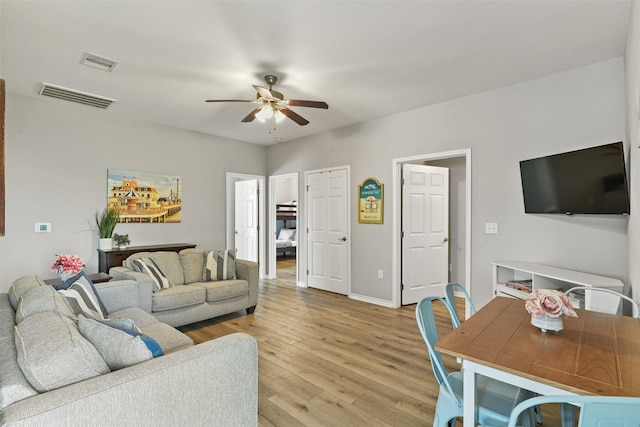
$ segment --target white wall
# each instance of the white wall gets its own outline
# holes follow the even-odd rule
[[[266,147],[218,138],[155,124],[118,119],[108,111],[97,111],[86,107],[8,94],[6,106],[6,236],[0,239],[0,292],[5,292],[16,277],[28,274],[37,274],[44,278],[56,276],[49,269],[56,254],[74,253],[85,259],[88,272],[97,272],[98,235],[94,230],[94,213],[106,206],[107,168],[155,172],[181,176],[184,184],[182,222],[178,224],[118,224],[115,232],[128,234],[133,245],[141,245],[184,242],[197,244],[200,248],[225,248],[225,173],[230,172],[266,175]],[[34,233],[34,222],[52,222],[52,233]]]
[[[391,240],[392,159],[467,148],[472,148],[472,297],[481,306],[492,297],[491,278],[491,262],[499,260],[526,260],[611,276],[626,280],[628,268],[627,251],[627,217],[535,215],[524,215],[518,163],[523,159],[623,140],[625,135],[623,58],[618,58],[492,91],[371,121],[325,134],[279,144],[268,148],[268,174],[280,174],[350,164],[351,168],[351,186],[353,190],[365,177],[375,177],[385,185],[385,220],[383,225],[359,224],[355,215],[351,217],[352,242],[352,292],[387,301],[392,300],[391,273],[381,280],[376,277],[377,269],[392,272]],[[499,235],[484,235],[484,222],[498,222]],[[301,258],[301,271],[306,270],[306,261]],[[352,198],[352,212],[358,212]]]
[[[285,176],[287,177],[278,178],[274,198],[276,204],[294,201],[297,201],[298,188],[297,187],[297,178],[293,176]]]
[[[510,259],[528,260],[613,276],[627,282],[627,273],[638,288],[640,272],[627,257],[627,250],[632,260],[638,257],[637,242],[627,238],[627,219],[623,217],[524,215],[517,161],[528,158],[625,139],[625,100],[624,67],[633,77],[633,92],[638,82],[638,7],[634,4],[626,64],[618,58],[492,91],[380,119],[325,134],[271,146],[267,148],[148,123],[116,119],[109,113],[51,101],[8,95],[6,119],[6,236],[0,239],[0,292],[5,291],[14,279],[26,273],[54,277],[49,267],[57,253],[78,253],[86,260],[88,272],[97,270],[97,234],[91,230],[93,214],[106,204],[106,169],[117,168],[182,175],[184,183],[185,213],[181,224],[119,224],[116,231],[129,234],[134,245],[191,241],[202,247],[225,246],[224,188],[226,171],[262,175],[281,174],[351,164],[351,191],[366,177],[375,177],[385,184],[385,221],[383,225],[361,224],[352,216],[352,292],[391,302],[391,241],[392,159],[472,147],[472,295],[480,306],[491,298],[491,261]],[[635,188],[637,163],[636,142],[631,151],[632,195]],[[484,235],[484,222],[499,222],[500,235]],[[34,233],[34,222],[52,222],[52,233]],[[632,219],[629,224],[630,235],[637,236],[639,226]],[[384,280],[376,279],[377,268],[386,271]],[[635,123],[630,121],[630,139],[634,141]],[[639,207],[637,197],[632,196],[632,212]]]
[[[640,262],[638,262],[640,255],[640,195],[638,191],[638,185],[640,181],[640,148],[639,121],[640,113],[638,106],[638,92],[640,85],[640,6],[637,1],[633,1],[625,53],[625,77],[626,111],[627,124],[626,133],[627,144],[625,146],[629,155],[630,175],[631,213],[629,221],[628,234],[629,280],[633,298],[640,302]]]

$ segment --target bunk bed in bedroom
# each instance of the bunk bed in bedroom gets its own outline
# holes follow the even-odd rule
[[[297,244],[296,227],[295,222],[297,218],[297,205],[296,201],[276,204],[276,221],[283,221],[283,226],[279,231],[276,241],[276,253],[287,254],[287,250],[292,250],[295,256]]]

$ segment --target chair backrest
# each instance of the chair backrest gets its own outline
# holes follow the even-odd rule
[[[569,395],[557,396],[550,395],[532,398],[525,401],[517,405],[511,413],[508,427],[515,427],[520,414],[531,407],[548,403],[567,403],[581,406],[578,427],[636,427],[639,425],[640,409],[640,398],[611,396],[573,396]]]
[[[458,314],[455,293],[457,291],[462,293],[465,299],[466,303],[470,308],[470,313],[473,314],[477,311],[472,301],[470,296],[467,292],[465,288],[462,284],[453,282],[455,283],[447,283],[444,288],[446,299],[449,303],[452,309],[457,323],[454,327],[460,326],[460,322],[461,324]]]
[[[590,310],[604,313],[617,314],[622,300],[629,301],[632,307],[632,317],[637,318],[639,317],[639,308],[637,303],[629,297],[620,293],[605,288],[587,287],[580,286],[578,287],[574,287],[566,291],[565,295],[569,296],[570,293],[577,291],[584,291],[586,300],[587,292],[591,292],[590,296]],[[594,295],[596,292],[598,295]]]
[[[453,327],[455,328],[457,319],[450,305],[444,298],[436,296],[429,296],[421,299],[416,306],[416,319],[418,326],[429,352],[429,356],[434,374],[439,384],[444,384],[451,396],[456,399],[458,404],[463,405],[457,398],[447,378],[447,373],[442,360],[440,352],[435,350],[435,346],[439,340],[433,307],[434,302],[443,304],[449,313]]]

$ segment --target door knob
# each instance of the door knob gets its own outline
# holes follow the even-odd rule
[[[344,237],[337,239],[340,241],[344,242],[348,239],[347,238],[343,236]]]
[[[444,238],[442,243],[445,243],[449,241],[448,237],[446,237]]]

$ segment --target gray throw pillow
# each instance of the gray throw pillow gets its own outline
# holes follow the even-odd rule
[[[65,301],[63,296],[58,293],[55,289],[49,286],[38,286],[23,294],[18,305],[15,315],[15,321],[17,325],[29,316],[45,312],[51,312],[58,313],[69,318],[74,318],[76,317]]]
[[[12,284],[8,292],[9,300],[11,305],[14,310],[16,310],[18,306],[20,298],[27,292],[32,289],[41,286],[41,284],[38,280],[36,276],[32,275],[23,276],[15,280]]]
[[[181,250],[179,254],[181,264],[184,271],[184,280],[185,284],[188,284],[202,281],[203,277],[204,263],[204,255],[202,251],[195,251],[191,249]]]
[[[111,370],[116,370],[148,360],[163,354],[159,344],[149,337],[140,333],[131,319],[113,319],[101,321],[90,319],[80,315],[78,319],[78,328],[83,337],[93,344],[105,361]]]
[[[16,347],[18,365],[33,388],[42,393],[110,372],[106,363],[95,348],[80,334],[74,321],[57,313],[48,312],[33,315],[25,319],[13,329]]]

